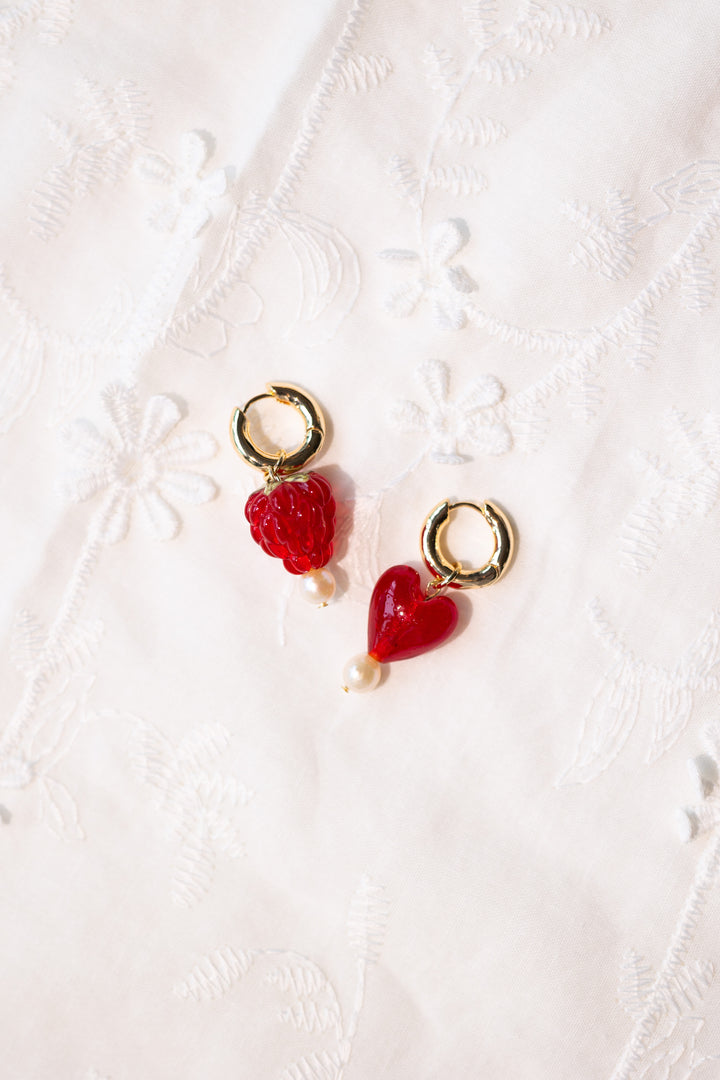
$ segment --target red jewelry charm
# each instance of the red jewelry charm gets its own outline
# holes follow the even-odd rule
[[[252,398],[243,409],[235,408],[230,430],[236,449],[247,462],[265,472],[265,486],[250,495],[244,508],[253,539],[270,556],[281,559],[288,572],[302,577],[303,595],[310,601],[325,607],[335,592],[334,576],[325,568],[333,553],[335,521],[335,502],[329,481],[319,473],[300,471],[322,447],[325,428],[323,415],[318,405],[309,395],[290,385],[268,385],[267,392]],[[302,415],[306,426],[304,443],[294,452],[268,455],[256,445],[247,431],[247,412],[254,402],[270,397],[281,403],[293,405]]]
[[[479,505],[467,502],[453,503],[444,501],[434,509],[426,520],[421,537],[422,558],[434,577],[423,591],[419,573],[409,565],[392,566],[382,574],[373,590],[368,617],[368,653],[351,659],[344,669],[345,691],[363,692],[373,689],[380,681],[383,663],[411,658],[438,647],[453,633],[458,621],[457,606],[443,590],[486,586],[499,579],[505,571],[512,557],[513,539],[510,524],[501,512],[489,503]],[[495,542],[493,555],[481,569],[466,570],[446,558],[440,547],[440,537],[449,520],[451,511],[460,506],[467,506],[479,512],[490,526]]]
[[[410,658],[439,646],[452,634],[458,619],[457,607],[449,595],[426,596],[421,586],[420,574],[411,566],[399,565],[386,570],[375,585],[371,599],[368,622],[368,655],[380,662]]]
[[[282,559],[285,567],[291,574],[302,574],[324,567],[332,556],[335,520],[335,503],[330,483],[323,475],[311,472],[300,477],[282,480],[268,492],[266,487],[251,494],[246,504],[245,515],[250,524],[252,537],[268,555]]]

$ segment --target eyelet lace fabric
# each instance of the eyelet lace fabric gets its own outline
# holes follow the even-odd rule
[[[34,0],[0,10],[0,121],[4,150],[0,255],[0,445],[3,506],[0,683],[0,920],[3,964],[0,1074],[10,1080],[427,1080],[465,1076],[524,1080],[710,1080],[720,1074],[720,615],[719,146],[716,76],[720,23],[711,1],[607,0],[586,6],[539,0],[333,0],[153,5]],[[227,431],[232,410],[275,379],[306,387],[330,420],[319,466],[337,501],[334,603],[318,612],[301,600],[291,578],[251,541],[243,506],[261,478],[236,455]],[[418,536],[429,511],[443,499],[496,503],[510,516],[518,545],[512,567],[498,585],[459,596],[459,630],[438,650],[400,663],[371,695],[342,694],[342,665],[364,647],[371,588],[387,566],[420,563]],[[455,558],[477,567],[491,554],[483,528],[458,521],[447,534]],[[292,446],[292,420],[279,415],[273,436]]]

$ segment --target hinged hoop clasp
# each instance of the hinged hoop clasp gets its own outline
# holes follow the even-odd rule
[[[325,434],[325,425],[322,411],[317,403],[310,395],[289,384],[267,384],[267,391],[250,399],[243,408],[235,407],[231,422],[231,432],[235,448],[246,461],[255,467],[273,472],[281,467],[284,472],[292,472],[304,466],[321,449]],[[305,423],[305,437],[300,447],[292,452],[281,451],[277,454],[268,454],[258,447],[247,431],[247,412],[257,401],[272,398],[281,403],[291,405],[299,411]]]
[[[512,530],[508,520],[498,508],[489,503],[479,505],[471,502],[458,502],[454,503],[444,500],[435,507],[426,520],[421,536],[422,555],[427,566],[449,588],[469,588],[486,586],[500,579],[512,558],[514,542]],[[459,564],[451,562],[441,550],[441,536],[449,521],[451,512],[460,507],[468,507],[480,513],[490,527],[494,538],[494,550],[490,559],[479,569],[464,570]]]

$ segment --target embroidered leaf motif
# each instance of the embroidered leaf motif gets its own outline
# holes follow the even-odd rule
[[[386,79],[393,69],[390,60],[383,56],[352,54],[341,67],[337,77],[337,84],[341,89],[350,90],[356,93],[365,92],[378,86]]]
[[[77,803],[64,784],[48,776],[40,776],[37,781],[40,796],[41,814],[41,821],[59,838],[67,842],[82,840],[86,837],[79,824]]]
[[[360,270],[356,252],[345,236],[336,227],[306,215],[287,212],[279,221],[279,229],[286,238],[296,259],[300,275],[301,295],[295,322],[289,333],[293,338],[309,346],[330,340],[355,303],[360,288]]]
[[[397,155],[393,155],[388,162],[388,170],[393,186],[399,195],[414,203],[418,195],[420,187],[420,182],[417,170],[414,164],[404,157]]]
[[[446,121],[442,129],[442,134],[449,140],[462,144],[473,146],[480,145],[485,146],[496,143],[506,138],[508,133],[506,127],[500,122],[488,117],[480,117],[466,116],[455,119],[451,118]]]
[[[482,59],[476,65],[476,72],[479,77],[489,83],[500,85],[513,84],[526,78],[531,74],[531,69],[521,61],[509,56],[501,56]]]
[[[348,918],[348,935],[350,947],[359,958],[367,963],[376,962],[379,957],[384,941],[389,912],[389,906],[383,887],[374,885],[368,876],[364,875],[351,902]]]
[[[74,202],[73,189],[73,175],[70,168],[64,165],[53,165],[36,187],[31,198],[29,219],[31,223],[31,232],[40,239],[49,241],[61,232],[71,211]]]
[[[10,650],[11,661],[20,672],[26,675],[32,671],[41,657],[45,639],[45,629],[31,612],[23,608],[18,614],[13,625]]]
[[[303,963],[294,963],[275,967],[266,976],[266,982],[276,986],[281,992],[292,993],[298,998],[308,998],[316,996],[319,992],[328,986],[328,980],[322,971],[314,965]]]
[[[52,166],[35,188],[30,201],[31,232],[47,242],[57,236],[64,227],[76,200],[86,196],[103,182],[117,183],[130,168],[134,151],[146,136],[150,120],[145,98],[132,82],[122,81],[109,90],[89,79],[81,79],[77,86],[82,110],[83,134],[70,137],[68,127],[65,142],[67,148],[65,160]],[[60,125],[55,123],[54,142]]]
[[[481,46],[487,46],[495,35],[498,13],[498,8],[496,0],[468,0],[463,4],[462,11],[463,19],[474,41]]]
[[[430,42],[425,48],[422,58],[428,83],[432,89],[439,93],[446,99],[451,99],[456,91],[459,72],[456,60],[451,53]]]
[[[577,379],[572,388],[568,393],[567,402],[575,417],[586,423],[593,418],[604,401],[604,388],[598,383],[593,380],[593,375],[589,373],[582,375]]]
[[[253,794],[233,777],[209,770],[203,763],[211,762],[222,753],[229,741],[229,733],[219,724],[208,724],[206,729],[191,733],[175,748],[165,736],[152,725],[136,718],[134,743],[131,747],[131,766],[139,779],[153,789],[153,804],[168,817],[173,836],[179,840],[171,888],[173,902],[182,907],[194,906],[209,889],[214,879],[216,856],[221,854],[230,859],[238,858],[244,850],[232,820],[237,807],[248,802]]]
[[[296,1030],[310,1033],[327,1031],[329,1029],[336,1028],[340,1019],[339,1009],[335,1003],[325,1004],[311,1000],[301,1000],[289,1007],[283,1008],[279,1014],[281,1021],[291,1024]]]
[[[590,207],[575,200],[565,202],[561,208],[561,212],[586,232],[586,239],[577,242],[571,251],[572,260],[589,270],[593,270],[610,280],[620,280],[629,274],[638,256],[632,240],[637,230],[637,214],[634,204],[617,190],[608,194],[606,211],[594,213]]]
[[[38,30],[39,40],[46,45],[55,46],[61,43],[67,35],[75,16],[76,0],[42,0],[42,12],[38,20]]]
[[[27,741],[27,753],[38,771],[46,773],[68,752],[86,718],[85,706],[88,694],[94,682],[94,675],[73,679],[67,683],[68,689],[63,686],[61,693],[45,702],[38,711],[35,729]]]
[[[524,50],[528,54],[533,53],[540,55],[552,51],[555,45],[554,39],[545,29],[539,19],[532,17],[514,24],[509,33],[509,40],[516,48]]]
[[[22,610],[17,618],[13,634],[11,655],[16,667],[26,675],[34,671],[38,663],[42,663],[48,674],[81,672],[95,656],[103,633],[103,623],[99,620],[78,621],[66,627],[60,640],[56,640],[48,647],[44,630],[31,613]]]
[[[545,29],[554,33],[575,37],[581,37],[587,40],[600,35],[611,28],[611,22],[607,17],[570,4],[559,4],[553,5],[548,9],[544,8],[537,0],[530,0],[528,7],[528,18],[540,25]]]
[[[255,953],[236,950],[229,946],[224,946],[205,956],[192,970],[186,979],[178,981],[173,987],[173,993],[180,998],[192,998],[197,1001],[218,999],[228,993],[236,983],[244,977],[255,959]]]
[[[684,685],[681,678],[674,674],[662,673],[655,691],[654,721],[651,746],[646,758],[646,763],[651,764],[660,758],[676,741],[689,722],[692,712],[694,697],[694,688]]]
[[[648,571],[660,552],[665,524],[661,507],[655,497],[651,496],[641,499],[626,517],[621,535],[622,561],[624,566],[637,574],[642,574]]]
[[[102,621],[98,620],[78,620],[66,629],[61,639],[53,649],[51,655],[52,670],[66,669],[70,671],[81,671],[96,656],[103,633],[104,627]]]
[[[707,206],[716,199],[720,190],[720,162],[715,160],[700,160],[689,164],[669,178],[654,185],[653,190],[665,204],[670,211],[678,213],[695,214],[700,209]]]
[[[290,1065],[282,1072],[280,1080],[340,1080],[343,1066],[342,1058],[335,1052],[330,1052],[323,1050],[318,1053],[314,1053],[308,1057],[304,1057]]]
[[[194,832],[188,832],[178,854],[173,873],[171,888],[171,897],[174,904],[180,907],[187,908],[193,907],[210,889],[215,876],[215,861],[213,849],[206,839],[204,830],[198,829]]]
[[[704,1000],[714,980],[715,972],[714,964],[709,961],[698,961],[693,963],[687,963],[668,979],[665,991],[658,1001],[669,1013],[681,1017],[697,1010]]]
[[[457,165],[446,167],[439,167],[431,170],[428,179],[429,187],[436,189],[440,189],[450,192],[455,195],[463,195],[478,194],[488,188],[487,179],[476,170],[474,166]]]
[[[655,981],[655,973],[642,956],[634,950],[630,950],[623,958],[621,964],[621,973],[618,991],[619,1001],[627,1015],[632,1019],[636,1019],[644,1014],[647,1006],[647,1002]]]
[[[701,312],[710,306],[716,294],[715,274],[709,259],[703,252],[696,252],[688,258],[683,267],[680,284],[680,293],[683,305],[687,310]]]
[[[519,394],[514,397],[512,402],[513,410],[510,426],[514,447],[526,453],[535,452],[543,446],[547,436],[550,421],[546,410],[542,404],[528,399],[527,395]]]
[[[35,4],[22,4],[4,6],[0,11],[0,45],[7,46],[12,44],[13,40],[31,18],[37,14],[37,8]]]
[[[44,366],[44,346],[37,332],[30,326],[23,326],[15,336],[8,342],[0,355],[0,433],[6,433],[18,418],[22,416],[38,389]]]
[[[197,770],[207,769],[214,765],[226,750],[230,742],[230,732],[223,724],[216,722],[210,722],[192,731],[182,739],[178,746],[176,754],[178,762]]]
[[[644,477],[646,493],[626,517],[621,534],[624,564],[636,573],[646,572],[658,554],[666,531],[686,522],[691,517],[710,513],[720,498],[720,417],[709,413],[697,423],[678,410],[671,410],[665,418],[664,427],[670,451],[664,458],[636,451],[631,458],[637,471]]]
[[[638,317],[628,332],[622,346],[628,363],[634,369],[646,370],[650,368],[656,359],[660,341],[660,330],[658,320],[650,312]]]
[[[641,678],[631,657],[621,656],[604,675],[593,695],[584,718],[579,742],[573,763],[560,778],[559,784],[584,783],[592,781],[608,768],[621,751],[636,723],[640,707],[641,689]]]
[[[718,691],[720,681],[714,672],[720,663],[720,619],[717,612],[713,612],[705,628],[680,658],[675,669],[667,670],[660,669],[655,676],[654,684],[655,700],[652,739],[646,760],[650,764],[659,759],[676,741],[691,719],[695,693],[699,691]]]

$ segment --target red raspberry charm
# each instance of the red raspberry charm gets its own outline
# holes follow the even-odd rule
[[[297,479],[290,478],[282,481],[268,491],[260,489],[252,493],[246,502],[245,515],[250,525],[252,537],[267,554],[283,560],[283,565],[292,574],[301,575],[324,567],[332,557],[335,525],[335,502],[330,482],[321,474],[310,472]]]

